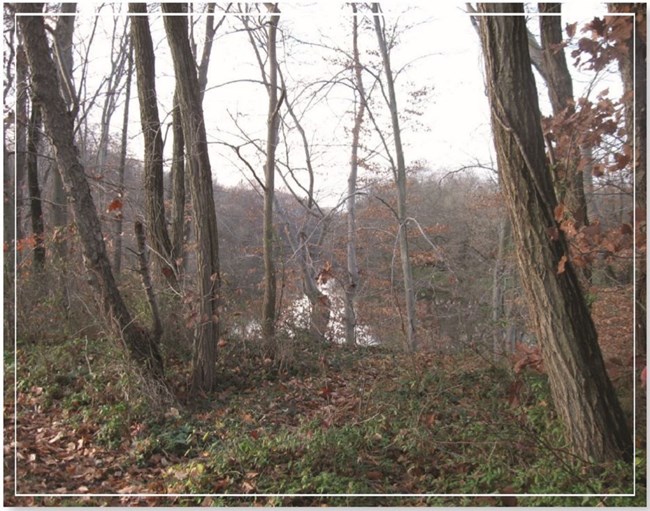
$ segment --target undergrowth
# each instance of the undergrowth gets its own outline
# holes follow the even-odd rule
[[[14,489],[5,487],[7,504],[19,505],[139,503],[131,494],[189,494],[197,497],[149,497],[147,503],[183,505],[486,505],[557,506],[646,505],[645,423],[637,432],[636,481],[630,463],[593,464],[574,458],[564,440],[562,426],[554,410],[545,375],[530,372],[521,375],[516,402],[512,396],[515,376],[506,367],[497,367],[468,352],[453,356],[422,353],[413,358],[377,347],[357,350],[334,346],[311,346],[280,369],[261,355],[231,342],[223,347],[219,363],[220,385],[211,395],[188,399],[189,359],[167,350],[167,372],[174,388],[180,389],[177,406],[152,402],[122,356],[120,347],[110,341],[84,338],[38,344],[19,341],[15,368],[13,353],[5,353],[5,370],[17,370],[18,446],[18,490],[27,493],[71,493],[79,497],[9,498]],[[113,498],[84,496],[98,493],[123,493]],[[595,494],[614,495],[636,493],[635,497],[589,496]],[[13,407],[13,397],[6,387],[5,402]]]

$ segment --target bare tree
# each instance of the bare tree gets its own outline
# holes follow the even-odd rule
[[[128,133],[128,127],[130,107],[131,91],[131,86],[133,71],[133,46],[132,39],[130,39],[127,72],[125,90],[125,96],[120,147],[120,158],[118,172],[118,198],[123,201],[125,192],[125,179]],[[113,266],[116,274],[119,275],[121,270],[122,255],[123,221],[123,210],[118,213],[115,223],[114,238]]]
[[[45,129],[54,146],[57,163],[67,194],[72,200],[72,209],[86,267],[96,288],[111,330],[122,338],[131,356],[149,376],[164,385],[163,362],[158,349],[157,340],[145,329],[137,325],[122,298],[112,273],[98,214],[93,201],[88,183],[74,143],[74,120],[69,114],[65,102],[60,93],[56,67],[49,51],[42,12],[43,3],[30,4],[17,4],[18,22],[24,37],[25,51],[31,72],[33,96],[42,110]]]
[[[366,105],[365,93],[362,76],[362,66],[360,60],[358,43],[359,29],[357,5],[351,3],[352,13],[352,40],[354,79],[357,101],[352,134],[350,165],[350,172],[348,177],[347,198],[346,202],[347,212],[347,281],[345,285],[345,331],[346,343],[353,346],[356,342],[356,320],[355,300],[359,286],[360,278],[357,256],[356,227],[356,203],[360,137]]]
[[[153,43],[149,27],[148,17],[141,15],[147,13],[146,3],[130,3],[129,13],[140,15],[131,16],[131,33],[133,40],[141,123],[144,142],[144,170],[145,212],[149,237],[158,266],[163,269],[163,273],[172,287],[178,287],[175,259],[172,254],[172,246],[166,223],[164,200],[163,173],[163,142],[158,110],[155,80],[155,59]]]
[[[484,57],[493,133],[505,201],[509,212],[519,267],[532,321],[539,340],[546,365],[555,406],[566,427],[568,438],[575,452],[586,459],[603,460],[623,458],[630,459],[632,451],[631,436],[613,387],[607,375],[598,343],[596,331],[571,262],[567,260],[568,245],[554,218],[554,209],[557,203],[549,168],[546,161],[537,95],[528,49],[528,38],[521,4],[487,4],[479,4],[478,11],[487,15],[480,17],[480,34]],[[515,16],[491,16],[495,13],[507,13]]]
[[[630,38],[624,42],[625,51],[619,59],[619,66],[624,88],[624,99],[627,139],[627,143],[634,146],[636,151],[634,165],[636,221],[637,235],[639,240],[645,240],[647,201],[647,180],[646,176],[647,164],[647,99],[646,95],[647,83],[647,5],[643,3],[609,3],[608,7],[610,12],[635,14],[635,16],[619,18],[623,23],[635,23],[634,29],[630,31]],[[645,354],[646,346],[647,293],[646,274],[646,249],[637,250],[635,330],[638,350]],[[645,241],[641,244],[645,249]]]
[[[399,226],[398,238],[405,296],[406,320],[404,327],[406,338],[406,348],[411,351],[417,349],[416,325],[415,294],[411,265],[409,257],[407,199],[405,158],[402,144],[398,110],[393,73],[390,60],[390,52],[386,35],[382,22],[383,16],[379,2],[371,4],[374,18],[374,24],[386,79],[386,84],[388,91],[388,105],[390,112],[395,150],[396,167],[393,169],[397,191],[398,206],[397,215]]]
[[[76,13],[76,2],[62,3],[54,32],[53,45],[58,64],[57,68],[62,95],[70,111],[77,100],[73,84],[72,78],[73,72],[73,43],[75,16],[70,15]],[[64,230],[68,222],[68,208],[61,173],[55,170],[52,174],[51,197],[52,230],[55,232]],[[66,235],[54,236],[55,241],[54,250],[58,257],[65,258],[67,251]],[[65,289],[67,285],[62,279],[61,284],[64,298],[67,305],[67,293]]]
[[[541,43],[543,54],[543,65],[546,71],[548,91],[554,117],[568,116],[575,112],[573,89],[573,81],[567,65],[564,49],[560,13],[562,4],[556,3],[539,3],[539,11],[543,14],[558,14],[554,16],[540,16],[539,21],[540,25]],[[580,149],[577,140],[572,146],[564,149],[568,154],[559,156],[554,173],[559,202],[564,203],[575,220],[577,228],[588,224],[587,207],[584,189],[583,173],[578,167],[581,158]]]
[[[34,244],[33,255],[33,268],[38,271],[44,269],[46,257],[44,239],[44,222],[40,188],[38,176],[38,156],[41,126],[41,110],[38,104],[32,99],[32,109],[29,123],[27,147],[26,170],[28,185],[31,223]]]
[[[28,105],[28,67],[23,44],[19,42],[16,51],[16,117],[15,140],[15,186],[16,192],[15,203],[16,217],[15,222],[16,228],[15,239],[19,240],[23,238],[24,234],[22,226],[23,192],[23,186],[25,182],[25,174],[26,170],[25,163],[27,152]],[[18,34],[19,41],[23,38]],[[19,254],[17,262],[20,262]]]
[[[274,257],[273,203],[275,187],[275,155],[278,142],[279,124],[279,110],[281,103],[278,98],[278,68],[276,38],[280,12],[277,4],[265,4],[271,14],[268,26],[268,41],[269,75],[267,88],[269,97],[267,125],[267,136],[265,174],[264,203],[264,228],[263,237],[265,280],[263,307],[262,327],[263,335],[267,342],[272,342],[275,334],[276,308],[276,275]]]
[[[269,69],[265,69],[265,62],[260,52],[253,28],[249,24],[249,20],[246,16],[242,18],[245,27],[252,47],[255,53],[260,70],[262,81],[267,90],[268,96],[267,131],[265,154],[266,158],[264,166],[264,183],[260,182],[264,192],[263,237],[264,281],[264,294],[262,310],[262,335],[269,348],[272,348],[274,339],[277,313],[276,306],[277,292],[276,273],[274,255],[274,234],[273,217],[276,165],[276,150],[279,139],[280,116],[279,112],[284,96],[278,97],[278,82],[279,78],[277,54],[277,32],[280,12],[277,4],[267,3],[265,5],[270,15],[262,44],[265,50]]]
[[[164,16],[164,24],[173,60],[187,157],[189,161],[191,200],[195,216],[195,231],[197,243],[198,285],[199,307],[193,352],[193,379],[192,386],[195,391],[206,391],[212,389],[216,382],[216,366],[217,343],[220,325],[220,288],[219,255],[216,214],[213,193],[212,178],[198,78],[189,40],[187,21],[183,16]],[[164,14],[179,14],[184,12],[184,5],[164,3],[162,9]]]

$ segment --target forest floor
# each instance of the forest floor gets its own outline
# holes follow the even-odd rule
[[[187,359],[168,355],[167,371],[174,388],[179,389],[178,403],[152,403],[138,380],[131,376],[117,346],[101,340],[71,339],[65,342],[19,343],[17,351],[5,350],[4,424],[4,504],[9,506],[54,505],[228,506],[247,505],[396,505],[646,506],[646,393],[637,385],[635,463],[593,464],[570,455],[552,404],[545,375],[528,368],[517,374],[510,363],[495,364],[474,350],[454,354],[418,353],[414,358],[379,347],[350,349],[338,346],[296,347],[287,355],[280,370],[233,342],[223,342],[219,371],[221,384],[215,392],[189,401],[183,384],[189,380]],[[606,364],[631,425],[634,411],[632,385],[646,361],[633,368],[630,288],[597,290],[592,304]]]

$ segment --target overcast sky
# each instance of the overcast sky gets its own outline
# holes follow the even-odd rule
[[[411,3],[407,2],[383,2],[388,25],[397,22],[402,31],[392,57],[393,70],[404,68],[398,78],[398,104],[402,110],[409,107],[409,93],[427,86],[431,92],[418,107],[423,115],[406,118],[403,127],[407,165],[423,162],[434,171],[449,171],[478,162],[489,164],[493,154],[479,40],[465,12],[464,3],[446,2]],[[306,100],[319,86],[313,82],[329,80],[341,70],[341,64],[332,61],[338,53],[322,46],[338,47],[349,53],[351,46],[351,10],[348,5],[334,2],[281,2],[281,40],[279,58],[286,77],[290,100],[302,97],[296,104],[297,111],[303,114],[303,123],[313,151],[319,194],[328,205],[335,203],[344,193],[348,171],[350,131],[352,123],[353,93],[349,87],[337,84],[328,89],[328,96],[313,97],[308,110]],[[243,144],[245,135],[264,143],[266,125],[267,95],[263,86],[257,83],[261,77],[250,43],[237,18],[229,16],[221,28],[214,44],[204,108],[214,177],[218,183],[231,186],[252,177],[229,148],[220,143]],[[160,16],[154,15],[150,20],[156,51],[157,81],[161,121],[169,123],[174,80],[172,66]],[[98,35],[90,54],[94,80],[98,80],[106,71],[113,11],[120,12],[122,5],[103,7]],[[605,3],[576,1],[563,4],[563,26],[578,21],[578,26],[606,12]],[[131,101],[130,154],[137,157],[142,155],[137,97],[134,87]],[[81,2],[78,37],[81,42],[87,38],[98,4]],[[289,135],[289,155],[292,167],[304,167],[303,150],[293,130]],[[377,44],[374,32],[365,28],[360,40],[362,59],[370,59],[366,52],[376,52]],[[575,94],[580,95],[594,77],[576,72]],[[620,88],[617,76],[610,74],[592,95],[607,87],[615,94]],[[263,156],[247,145],[242,151],[256,168],[261,168]],[[545,88],[537,81],[542,111],[549,111]],[[369,148],[378,147],[378,139],[367,133],[364,142]],[[112,121],[113,133],[117,135],[122,116],[119,110]],[[531,14],[527,25],[535,34],[538,30],[537,17]],[[204,18],[199,18],[196,30],[199,45],[204,28]],[[386,164],[379,155],[371,160],[380,167]],[[368,73],[363,78],[368,88],[374,79]],[[171,134],[166,143],[167,154],[171,149]],[[80,42],[76,49],[83,54],[85,46]],[[283,159],[286,153],[283,146],[278,156]]]

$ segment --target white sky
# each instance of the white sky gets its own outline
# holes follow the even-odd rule
[[[399,26],[415,25],[402,34],[392,56],[393,70],[415,60],[399,77],[397,102],[401,109],[407,106],[408,92],[424,86],[433,87],[416,125],[405,121],[403,128],[407,165],[424,160],[432,170],[452,170],[479,161],[488,165],[493,153],[487,99],[484,92],[483,65],[478,38],[464,10],[464,3],[448,2],[383,2],[389,25],[399,16]],[[246,34],[234,30],[242,26],[236,18],[228,17],[214,43],[204,107],[214,178],[219,183],[230,187],[251,174],[237,161],[232,150],[214,142],[239,144],[243,141],[232,118],[236,118],[245,131],[264,145],[267,108],[266,90],[260,84],[242,83],[214,87],[235,80],[260,80],[260,72]],[[333,205],[345,192],[348,169],[353,96],[350,88],[338,86],[331,89],[328,101],[321,101],[305,114],[304,126],[312,147],[319,194],[327,205]],[[281,15],[280,28],[284,34],[310,43],[337,46],[351,52],[351,9],[343,3],[305,2],[280,2]],[[333,52],[288,41],[278,51],[292,99],[310,83],[332,77],[341,67],[325,60],[336,56]],[[173,70],[161,20],[155,14],[150,20],[156,53],[157,84],[161,122],[169,123],[173,90]],[[95,81],[108,70],[108,56],[112,16],[102,16],[102,26],[90,56]],[[577,21],[581,24],[607,12],[605,3],[577,1],[563,4],[563,25]],[[141,157],[142,152],[136,87],[134,79],[129,130],[131,155]],[[304,167],[303,150],[294,132],[289,141],[291,163],[297,167]],[[362,59],[367,59],[366,51],[377,51],[375,32],[366,28],[360,40]],[[91,20],[98,3],[80,2],[80,19]],[[595,88],[594,94],[607,87],[615,94],[620,87],[617,77],[610,75],[605,84]],[[579,96],[592,77],[576,74],[575,95]],[[242,150],[256,167],[261,169],[263,158],[250,149]],[[92,23],[80,21],[76,35],[83,40]],[[541,109],[548,111],[547,93],[538,81]],[[112,120],[112,133],[117,134],[123,118],[119,109]],[[205,22],[202,17],[195,27],[199,45]],[[367,135],[364,141],[370,147],[378,146],[377,138]],[[537,33],[537,17],[531,17],[528,28]],[[171,131],[166,142],[167,155],[171,149]],[[367,89],[373,78],[364,75]],[[105,7],[102,14],[110,14],[112,7]],[[284,159],[284,149],[280,147],[278,157]],[[301,113],[304,107],[303,102],[295,108]],[[120,11],[120,4],[114,4],[115,11]]]

